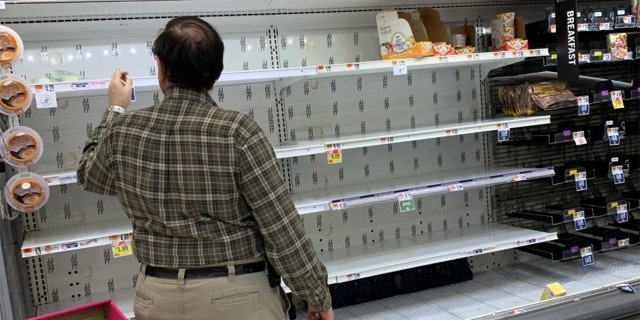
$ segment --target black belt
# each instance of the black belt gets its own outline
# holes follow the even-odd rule
[[[217,266],[215,267],[209,267],[185,269],[184,278],[203,278],[224,277],[228,276],[228,266]],[[172,279],[177,279],[179,270],[177,269],[171,269],[160,267],[156,267],[147,265],[145,269],[145,275],[159,278]],[[235,265],[235,274],[238,275],[247,274],[264,271],[265,269],[265,265],[264,261],[252,263]]]

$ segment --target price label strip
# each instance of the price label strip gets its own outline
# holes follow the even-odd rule
[[[513,181],[517,182],[521,181],[525,181],[526,179],[526,174],[522,173],[523,174],[514,174],[513,177]]]
[[[584,191],[588,189],[587,183],[586,172],[582,171],[583,172],[576,172],[574,175],[576,190],[577,191]]]
[[[584,248],[580,248],[580,253],[582,260],[583,266],[593,265],[595,262],[593,254],[591,247],[586,247]]]
[[[610,146],[616,146],[620,145],[620,141],[619,128],[615,127],[610,127],[608,128],[607,129],[607,134]]]
[[[578,211],[573,211],[573,217],[575,229],[577,231],[583,230],[587,228],[587,225],[584,213],[584,211],[580,210]]]
[[[396,60],[398,61],[393,61],[393,74],[394,76],[403,75],[407,75],[408,71],[407,69],[406,62],[403,60]]]
[[[622,165],[618,165],[616,166],[612,166],[611,169],[612,174],[614,182],[614,184],[624,184],[625,182],[625,178]]]
[[[399,192],[398,194],[397,192],[398,199],[398,203],[400,208],[400,212],[407,212],[412,211],[416,209],[415,203],[411,196],[410,192]]]
[[[131,243],[133,238],[132,234],[123,234],[116,236],[110,236],[112,253],[114,258],[124,257],[125,256],[129,256],[133,254],[132,249],[132,245]]]
[[[579,96],[578,98],[577,96],[578,108],[578,115],[581,116],[589,115],[590,113],[590,105],[589,96]]]
[[[573,132],[573,139],[576,145],[586,145],[587,143],[587,141],[584,134],[584,131],[575,131],[577,132]]]
[[[453,192],[457,191],[461,191],[464,190],[464,189],[461,183],[457,183],[457,182],[448,185],[449,191]]]
[[[501,142],[508,141],[510,137],[510,129],[507,123],[502,123],[497,125],[498,131],[498,142]]]
[[[331,210],[343,210],[348,208],[348,206],[346,202],[340,201],[342,202],[335,202],[331,203]]]
[[[622,109],[624,108],[623,95],[622,91],[618,90],[616,91],[611,91],[610,93],[611,99],[614,109]]]
[[[337,164],[342,163],[343,159],[341,145],[339,144],[329,144],[324,146],[327,154],[327,158],[328,164]]]
[[[616,215],[616,219],[618,223],[625,223],[629,221],[629,216],[627,206],[626,204],[619,204],[621,205],[617,205],[616,210],[617,211]]]
[[[57,108],[57,97],[54,84],[43,84],[34,86],[36,105],[37,109],[46,108]]]

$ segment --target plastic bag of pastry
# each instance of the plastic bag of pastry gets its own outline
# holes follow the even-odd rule
[[[5,199],[10,206],[16,210],[23,212],[33,212],[43,207],[47,201],[49,196],[49,187],[43,178],[35,173],[27,172],[23,173],[20,173],[12,177],[7,183],[5,187]]]
[[[38,161],[42,155],[43,151],[43,141],[39,134],[34,130],[28,127],[22,126],[18,126],[5,131],[2,136],[0,152],[2,155],[4,161],[15,167],[27,167]]]
[[[0,64],[4,68],[8,68],[10,67],[21,59],[24,49],[22,40],[18,34],[13,30],[5,26],[0,26]]]
[[[0,113],[2,113],[10,116],[23,114],[29,107],[32,101],[30,88],[27,84],[17,77],[9,75],[0,77]]]

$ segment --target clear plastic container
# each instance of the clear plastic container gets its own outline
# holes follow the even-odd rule
[[[20,36],[12,29],[5,26],[0,26],[0,64],[4,68],[10,67],[21,59],[24,51],[24,47],[23,42]]]
[[[5,187],[5,199],[10,206],[16,210],[23,212],[33,212],[43,207],[47,201],[49,196],[50,190],[47,184],[43,178],[35,173],[26,172],[24,173],[20,173],[12,177],[7,183]]]
[[[0,151],[4,160],[9,164],[16,167],[27,167],[38,161],[42,155],[43,151],[43,141],[39,134],[34,130],[28,127],[18,126],[5,131],[2,136],[2,147]]]
[[[30,106],[32,99],[31,92],[29,86],[19,78],[11,75],[7,75],[3,76],[0,76],[0,113],[2,113],[10,116],[23,114]]]

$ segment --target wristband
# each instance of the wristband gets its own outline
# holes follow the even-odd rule
[[[118,114],[121,114],[125,112],[126,110],[125,108],[117,105],[113,105],[109,106],[108,110],[112,111]]]

